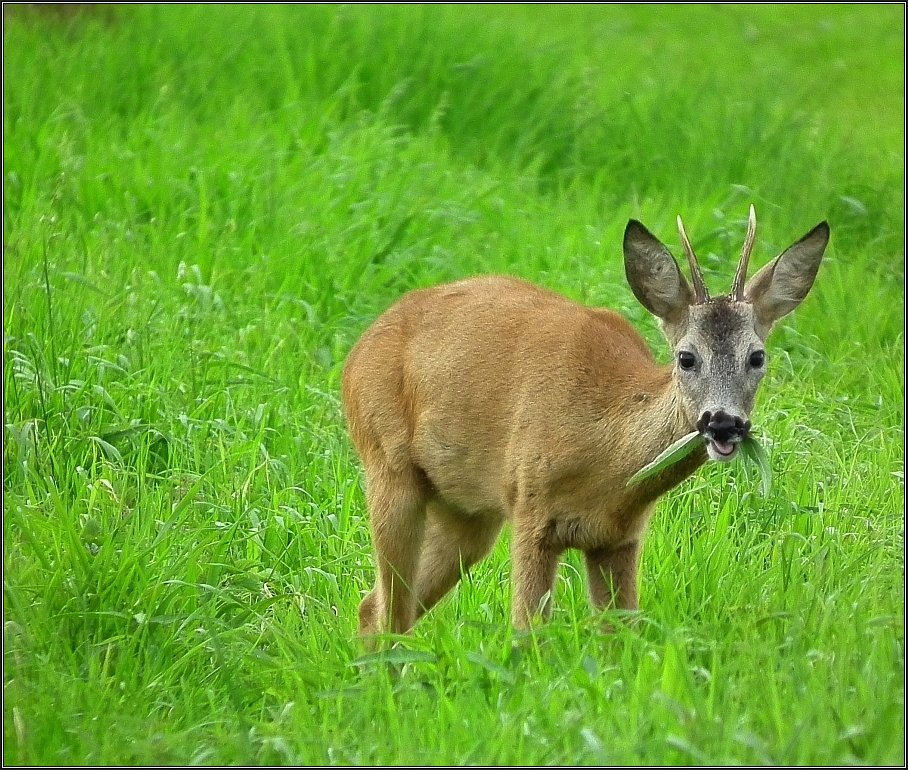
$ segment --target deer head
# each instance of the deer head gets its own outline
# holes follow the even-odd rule
[[[637,220],[629,220],[624,237],[625,270],[630,287],[640,303],[656,316],[673,352],[673,386],[686,419],[707,438],[707,452],[713,460],[728,461],[735,457],[737,445],[750,431],[750,415],[759,383],[767,370],[765,342],[775,322],[795,309],[803,301],[813,284],[829,239],[829,226],[823,221],[746,281],[747,267],[756,237],[756,217],[751,205],[746,238],[730,294],[711,298],[705,285],[697,259],[678,216],[678,230],[692,275],[692,287],[681,273],[678,264],[666,247]]]

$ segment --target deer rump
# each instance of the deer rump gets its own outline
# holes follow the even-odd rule
[[[356,343],[346,363],[342,384],[344,406],[353,440],[363,462],[378,576],[375,587],[361,603],[359,633],[404,632],[456,584],[464,571],[491,551],[505,521],[512,521],[513,623],[521,629],[550,610],[550,596],[560,555],[566,548],[579,548],[585,556],[590,597],[595,607],[637,608],[637,574],[641,539],[656,499],[707,460],[707,450],[699,450],[637,486],[626,487],[629,478],[675,440],[695,429],[703,431],[710,458],[727,461],[750,426],[748,417],[765,365],[764,341],[774,321],[797,306],[811,287],[828,238],[828,226],[820,225],[757,273],[745,287],[743,280],[756,229],[753,211],[732,295],[710,299],[680,221],[679,228],[695,282],[691,288],[668,250],[638,222],[629,221],[624,244],[626,272],[635,297],[658,317],[676,360],[660,366],[637,331],[615,311],[585,307],[527,282],[505,276],[486,276],[410,292],[382,315]]]

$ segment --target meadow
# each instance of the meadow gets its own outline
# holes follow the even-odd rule
[[[122,6],[66,15],[4,7],[4,456],[4,764],[144,764],[661,764],[904,765],[904,7],[900,5],[719,5],[645,6]],[[614,307],[631,320],[665,361],[668,346],[625,282],[620,243],[628,218],[638,218],[680,255],[674,216],[682,214],[712,292],[728,291],[752,202],[759,220],[754,270],[825,218],[833,236],[812,294],[774,331],[753,421],[771,456],[775,484],[767,498],[746,466],[709,464],[660,502],[642,553],[640,622],[605,636],[586,600],[581,560],[569,553],[559,573],[552,620],[528,635],[511,631],[508,538],[406,637],[373,654],[356,637],[356,608],[374,577],[360,467],[345,428],[338,388],[345,354],[369,323],[406,290],[484,272],[519,275],[584,303]]]

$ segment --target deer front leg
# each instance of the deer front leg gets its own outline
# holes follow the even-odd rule
[[[635,540],[614,548],[602,547],[585,551],[585,555],[590,601],[597,610],[603,610],[610,607],[627,610],[638,610],[638,576],[640,549],[640,542]]]
[[[534,619],[539,617],[546,618],[551,614],[551,598],[560,554],[539,539],[535,531],[524,532],[516,525],[512,542],[513,601],[512,608],[512,623],[517,630],[529,629]]]

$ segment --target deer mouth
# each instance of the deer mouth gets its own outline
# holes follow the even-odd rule
[[[733,459],[737,451],[738,443],[741,439],[724,441],[719,440],[707,435],[707,452],[711,459],[722,462],[727,462]]]
[[[721,410],[715,412],[705,411],[698,422],[697,427],[706,440],[708,456],[713,460],[721,462],[729,462],[736,456],[739,443],[745,440],[749,434],[751,425],[749,420],[739,417],[734,417]]]

